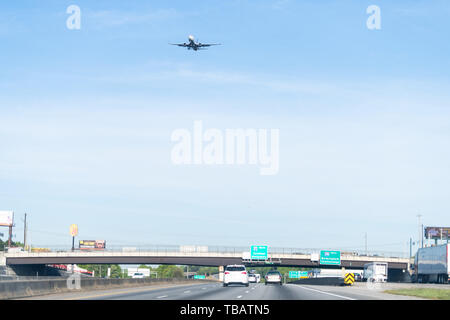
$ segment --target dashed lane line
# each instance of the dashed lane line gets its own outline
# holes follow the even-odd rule
[[[156,290],[162,289],[175,288],[176,286],[175,287],[171,286],[166,286],[162,287],[157,287],[153,288],[149,287],[149,288],[142,289],[123,290],[115,292],[110,292],[85,296],[70,297],[68,298],[62,299],[65,300],[80,300],[96,298],[111,296],[111,297],[119,295],[127,294],[132,293],[137,293]]]

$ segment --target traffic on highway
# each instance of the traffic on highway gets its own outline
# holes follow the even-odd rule
[[[55,294],[47,296],[40,296],[24,299],[51,300],[233,300],[237,301],[246,300],[422,300],[419,298],[393,295],[385,293],[381,290],[372,289],[363,285],[351,288],[336,286],[326,286],[306,285],[286,284],[282,286],[276,284],[264,285],[264,283],[251,283],[248,287],[244,285],[227,285],[225,288],[221,282],[205,282],[197,284],[179,285],[165,287],[163,286],[156,286],[102,290],[87,292],[79,292]]]

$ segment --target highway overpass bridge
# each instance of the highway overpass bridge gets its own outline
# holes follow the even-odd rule
[[[274,267],[278,266],[289,267],[322,268],[329,268],[350,270],[355,269],[362,269],[365,264],[371,262],[388,262],[389,274],[400,276],[409,270],[410,259],[406,258],[371,256],[365,256],[350,254],[341,254],[341,265],[323,265],[313,259],[311,254],[283,253],[269,253],[268,259],[264,261],[256,260],[243,260],[243,252],[193,252],[141,251],[130,252],[118,251],[92,251],[88,252],[78,251],[70,252],[42,252],[38,253],[26,252],[5,253],[3,257],[4,264],[17,271],[38,267],[42,268],[46,265],[59,264],[160,264],[183,265],[214,266],[220,267],[230,264],[244,264],[250,267],[261,266]]]

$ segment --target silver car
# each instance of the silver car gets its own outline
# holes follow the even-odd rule
[[[280,272],[276,270],[272,270],[268,272],[265,277],[265,285],[267,285],[269,283],[275,283],[281,285],[282,285],[282,276]]]

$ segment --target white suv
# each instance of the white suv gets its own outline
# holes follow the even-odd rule
[[[243,265],[229,265],[225,267],[223,284],[224,288],[230,284],[242,284],[246,286],[249,286],[248,274],[245,266]]]

